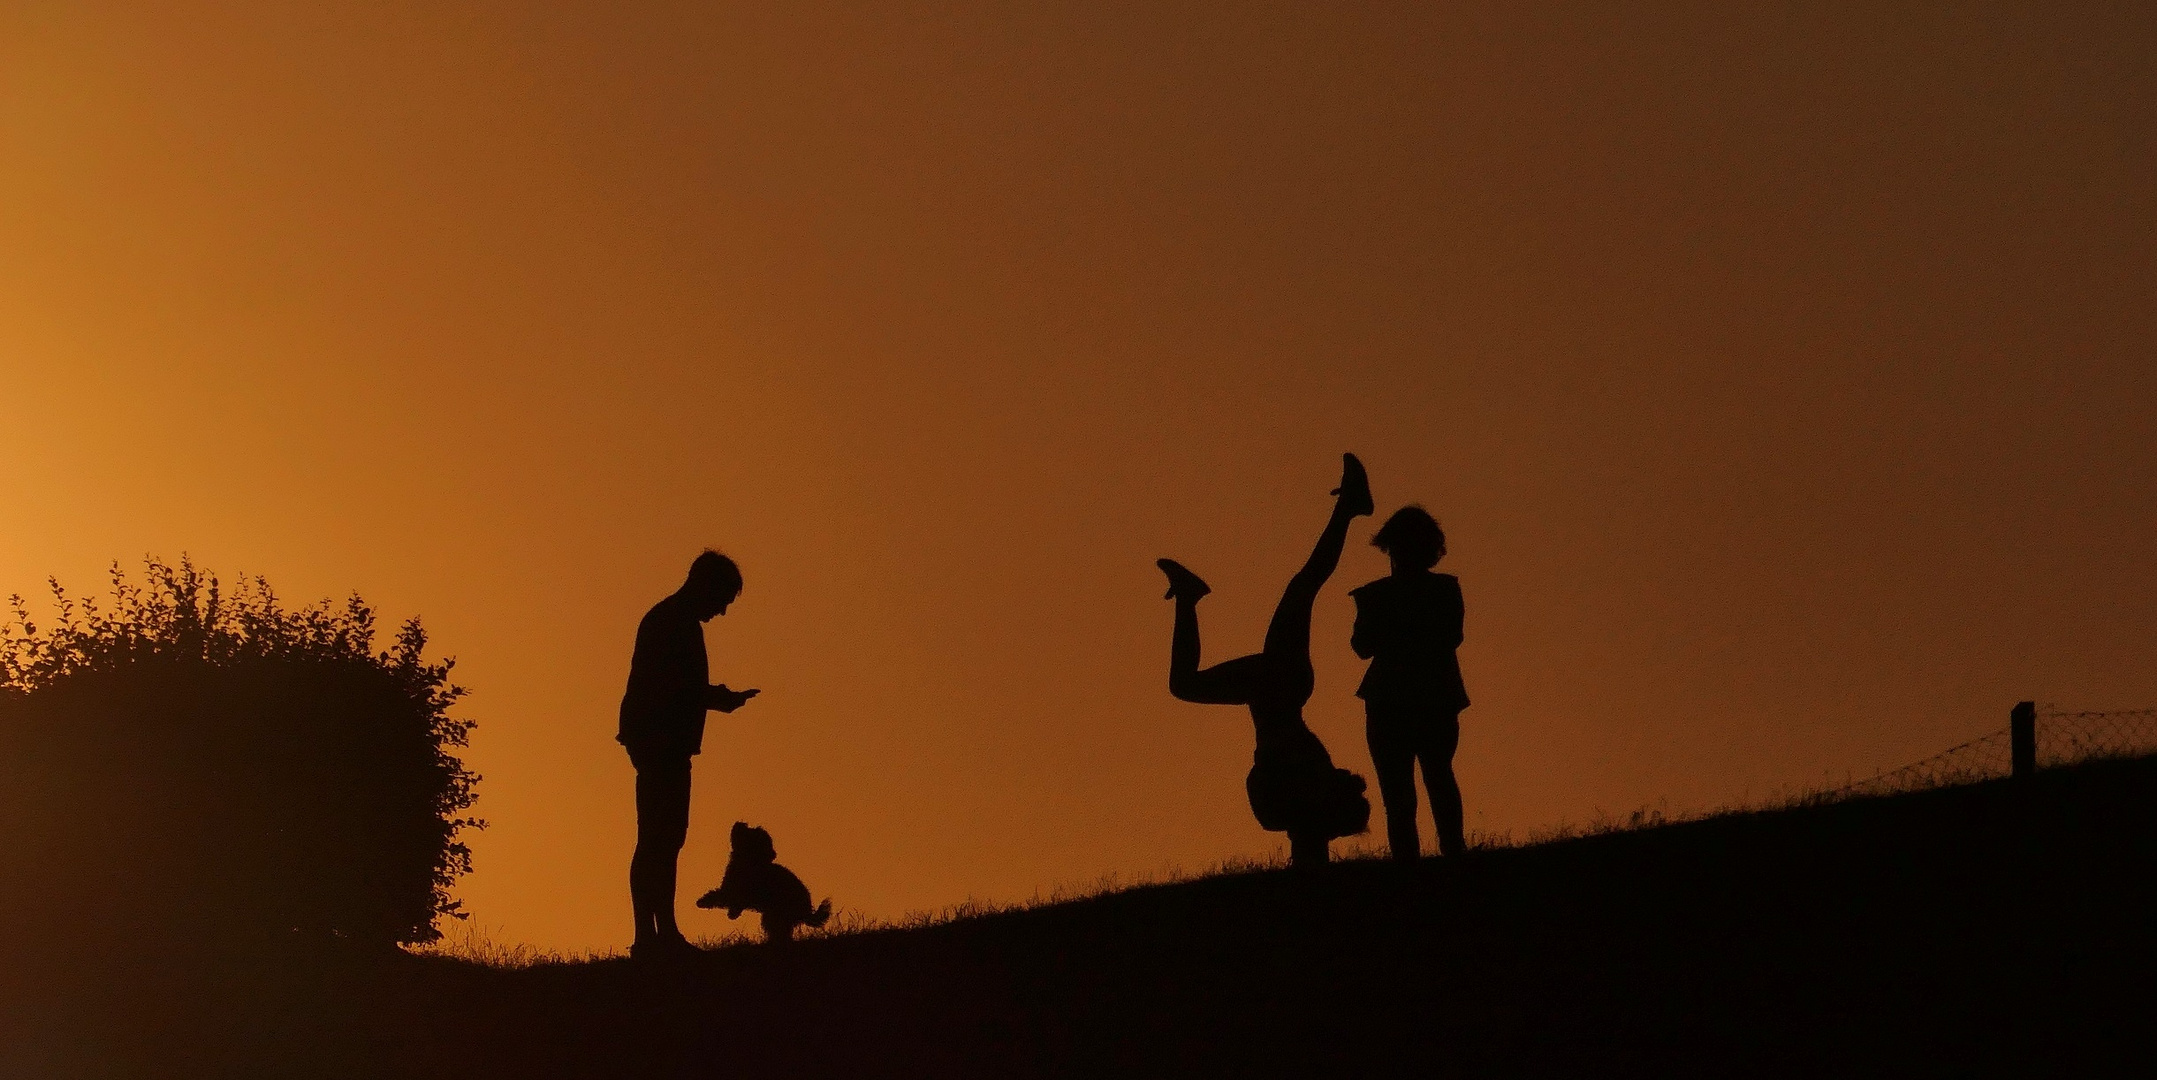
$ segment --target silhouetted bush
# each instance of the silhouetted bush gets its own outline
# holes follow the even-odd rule
[[[452,662],[424,661],[425,635],[417,618],[401,625],[390,648],[374,652],[374,612],[358,598],[288,610],[259,576],[230,591],[183,557],[177,567],[152,559],[139,587],[114,566],[110,606],[72,598],[52,581],[59,619],[41,629],[15,596],[15,623],[0,628],[0,823],[13,898],[66,920],[51,932],[97,934],[146,932],[195,938],[300,933],[380,946],[434,941],[438,916],[461,917],[449,888],[470,866],[469,848],[458,840],[478,780],[452,752],[466,743],[473,723],[448,714],[464,690],[448,681]]]

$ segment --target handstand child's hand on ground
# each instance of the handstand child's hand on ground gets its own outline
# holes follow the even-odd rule
[[[723,713],[731,713],[759,694],[759,690],[753,688],[740,691],[734,691],[723,685],[714,685],[709,688],[707,696],[707,707]]]

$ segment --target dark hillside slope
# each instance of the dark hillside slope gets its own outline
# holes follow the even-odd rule
[[[293,961],[215,977],[219,987],[256,986],[232,1001],[203,980],[151,983],[162,1019],[128,1016],[133,1048],[92,1040],[146,1075],[541,1077],[1300,1075],[1962,1075],[2016,1071],[2080,1074],[2151,1066],[2157,976],[2157,758],[2050,771],[2031,779],[1720,819],[1400,867],[1377,863],[1221,877],[936,927],[713,952],[667,968],[618,961],[506,971],[435,959],[333,964]]]
[[[431,1051],[457,1075],[1332,1075],[1410,1071],[1430,1075],[1963,1073],[2013,1067],[2070,1069],[2157,1061],[2157,863],[2157,759],[2092,765],[2010,782],[1720,819],[1399,868],[1378,862],[1217,878],[919,931],[718,952],[658,974],[622,962],[516,972],[444,971],[435,991],[453,993],[468,1011]]]

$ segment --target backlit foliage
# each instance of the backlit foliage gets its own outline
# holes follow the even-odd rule
[[[53,580],[54,619],[36,622],[19,596],[11,598],[14,620],[0,628],[0,762],[15,796],[4,813],[30,871],[94,910],[118,905],[164,927],[308,933],[377,944],[432,941],[439,916],[462,917],[449,890],[472,863],[459,833],[480,823],[467,817],[477,779],[453,752],[466,744],[474,723],[449,713],[465,690],[448,680],[454,662],[425,660],[426,636],[417,618],[401,624],[388,648],[375,651],[375,612],[359,598],[287,608],[260,576],[229,588],[184,557],[175,565],[149,558],[140,584],[114,566],[110,596],[103,601],[74,597]]]

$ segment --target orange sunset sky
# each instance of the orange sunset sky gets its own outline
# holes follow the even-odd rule
[[[709,728],[681,881],[688,897],[718,881],[733,819],[762,824],[815,893],[874,917],[1278,850],[1244,803],[1251,725],[1242,710],[1176,703],[1164,686],[1171,610],[1152,559],[1175,555],[1215,585],[1202,609],[1209,661],[1256,649],[1268,611],[1323,522],[1344,449],[1368,462],[1381,511],[1420,500],[1444,521],[1468,603],[1461,779],[1472,829],[1513,835],[1642,806],[1701,809],[1901,764],[2000,726],[2017,699],[2088,708],[2157,706],[2157,12],[2148,4],[1801,5],[1233,4],[100,4],[14,0],[0,18],[0,593],[100,589],[107,562],[186,553],[226,575],[260,573],[297,601],[358,591],[393,618],[419,614],[468,687],[485,830],[461,893],[490,937],[570,949],[627,943],[632,770],[612,735],[636,621],[707,544],[739,558],[748,590],[708,631],[715,679],[765,693]],[[1342,764],[1366,773],[1346,589],[1385,572],[1364,520],[1316,613],[1314,726]],[[692,935],[731,927],[682,903]]]

